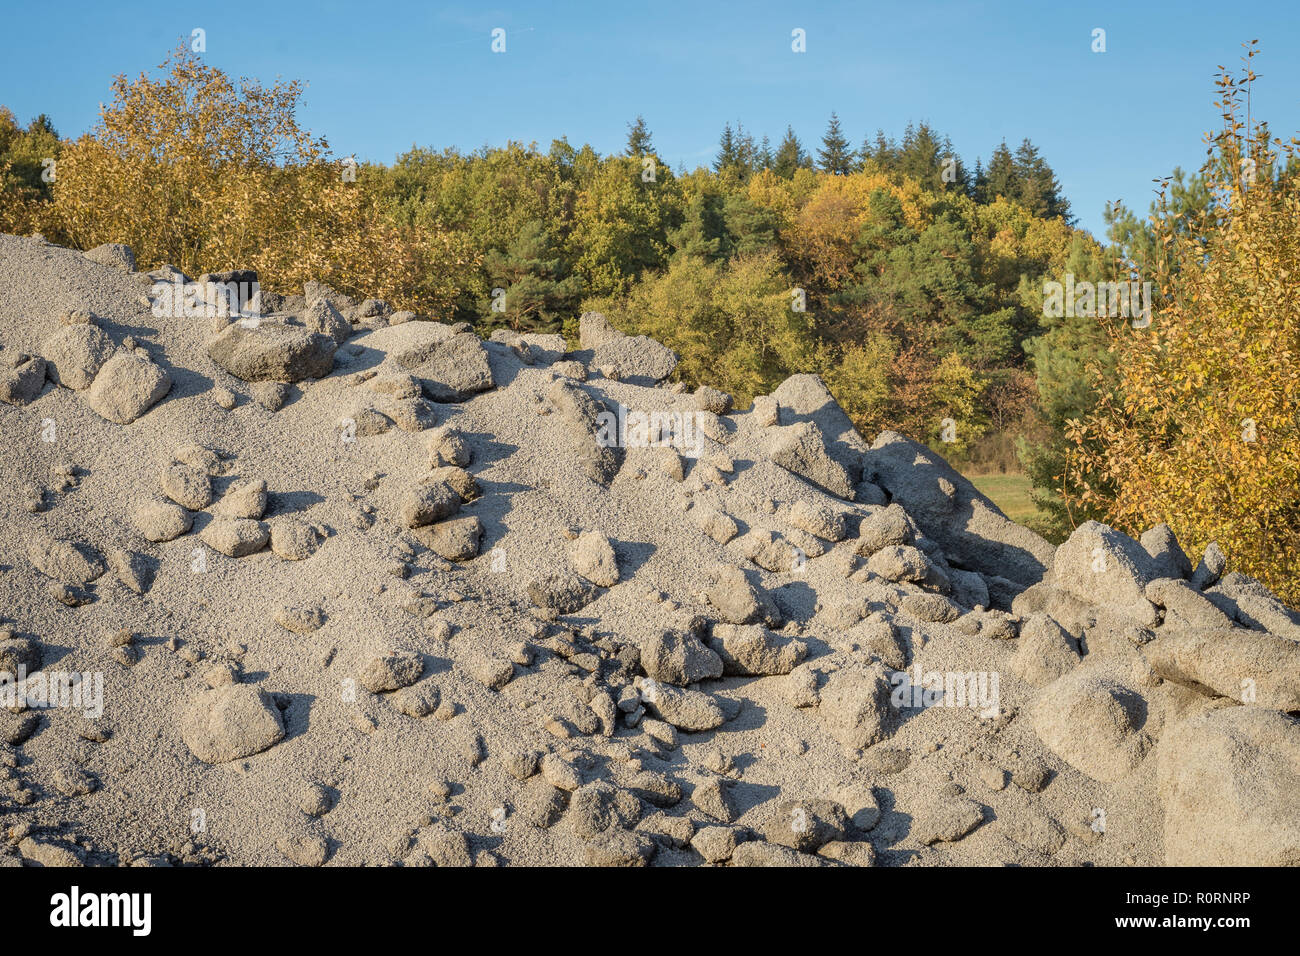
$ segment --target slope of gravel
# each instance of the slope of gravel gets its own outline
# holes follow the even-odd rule
[[[153,314],[150,274],[129,271],[113,249],[86,253],[0,235],[0,669],[102,675],[103,716],[16,700],[0,716],[0,864],[601,865],[1121,865],[1300,862],[1300,622],[1259,584],[1227,570],[1217,548],[1191,562],[1162,527],[1136,541],[1091,522],[1058,549],[1011,521],[931,451],[895,433],[860,437],[816,376],[796,376],[743,412],[714,390],[689,393],[663,382],[676,359],[655,341],[623,336],[588,314],[577,352],[555,337],[497,334],[493,341],[312,286],[296,297],[264,296],[261,324]],[[689,424],[692,448],[602,446],[600,412],[621,406]],[[252,370],[315,363],[330,373],[283,384]]]

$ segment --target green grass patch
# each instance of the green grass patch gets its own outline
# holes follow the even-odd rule
[[[988,497],[1012,520],[1021,524],[1027,524],[1041,515],[1031,496],[1032,485],[1030,480],[1025,474],[970,474],[964,475],[980,492]]]

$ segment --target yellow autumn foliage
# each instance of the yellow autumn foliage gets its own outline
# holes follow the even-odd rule
[[[1148,328],[1116,321],[1111,330],[1119,377],[1118,385],[1086,421],[1072,423],[1070,434],[1076,446],[1071,465],[1080,503],[1101,504],[1111,522],[1133,534],[1161,521],[1168,522],[1193,556],[1215,540],[1229,557],[1229,568],[1259,578],[1290,603],[1300,602],[1300,280],[1300,183],[1293,165],[1296,143],[1270,142],[1262,125],[1247,130],[1237,112],[1253,76],[1248,67],[1244,81],[1220,75],[1224,126],[1203,169],[1216,201],[1208,218],[1179,234],[1167,223],[1160,237],[1168,254],[1154,278],[1162,297]]]

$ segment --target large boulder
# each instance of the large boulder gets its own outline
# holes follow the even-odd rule
[[[64,326],[43,341],[40,350],[47,362],[47,373],[52,381],[76,390],[88,388],[101,368],[116,351],[116,346],[104,331],[94,324],[76,324]]]
[[[1023,588],[1039,582],[1052,564],[1055,549],[1044,538],[1008,519],[995,504],[930,449],[898,433],[888,430],[879,434],[866,459],[866,476],[888,491],[893,502],[901,505],[927,537],[937,540],[948,560],[954,565],[1011,580]]]
[[[1141,763],[1152,743],[1150,736],[1144,728],[1148,717],[1148,705],[1143,697],[1103,669],[1078,667],[1044,688],[1032,705],[1029,719],[1034,731],[1045,746],[1080,772],[1098,781],[1113,782],[1123,778]]]
[[[659,382],[671,375],[678,362],[677,355],[670,349],[655,340],[643,335],[627,336],[620,333],[618,337],[605,342],[594,350],[591,362],[593,366],[603,369],[612,369],[617,379],[647,385]]]
[[[216,364],[231,374],[245,381],[297,382],[307,378],[319,378],[331,373],[337,342],[331,337],[300,326],[289,325],[280,320],[265,318],[260,320],[237,321],[230,324],[208,342],[208,354]]]
[[[805,421],[793,425],[773,428],[768,450],[772,461],[831,494],[852,501],[856,482],[848,469],[829,455],[826,437],[814,421]]]
[[[1146,587],[1157,575],[1155,561],[1138,542],[1102,523],[1088,520],[1076,528],[1069,538],[1057,548],[1053,566],[1053,580],[1056,587],[1085,603],[1104,605],[1143,624],[1155,624],[1155,607],[1146,597]]]
[[[243,758],[266,750],[284,737],[285,731],[280,712],[269,695],[257,688],[247,684],[228,684],[198,695],[184,711],[180,727],[182,739],[195,755],[206,763],[215,764]]]
[[[103,418],[120,425],[130,424],[165,396],[172,387],[172,379],[166,371],[153,362],[129,352],[119,352],[104,364],[85,396],[88,405]]]
[[[891,684],[884,668],[879,665],[854,664],[834,672],[820,693],[819,713],[834,737],[846,748],[859,749],[868,747],[884,739],[891,731],[898,714],[891,706]]]
[[[815,423],[825,438],[827,454],[842,466],[855,484],[862,479],[863,458],[868,446],[821,378],[814,374],[799,374],[787,378],[769,397],[777,403],[778,422],[784,426],[809,421]]]
[[[1300,866],[1300,722],[1282,712],[1250,707],[1223,707],[1186,719],[1165,732],[1157,764],[1157,789],[1165,810],[1164,837],[1166,866]]]
[[[1146,647],[1147,658],[1157,676],[1176,683],[1207,688],[1220,695],[1242,702],[1285,711],[1300,711],[1300,643],[1287,638],[1244,629],[1194,629],[1162,634]]]
[[[301,314],[302,323],[309,330],[330,336],[341,346],[353,332],[351,324],[328,299],[318,298],[309,301],[307,307]]]
[[[493,388],[495,384],[486,349],[477,335],[463,331],[442,342],[430,343],[429,354],[418,364],[405,366],[418,381],[429,398],[437,402],[461,402],[480,392]]]
[[[566,426],[570,444],[568,453],[581,464],[586,475],[593,481],[606,486],[613,480],[621,467],[625,453],[616,424],[616,417],[602,401],[565,379],[557,379],[548,390],[547,399]]]

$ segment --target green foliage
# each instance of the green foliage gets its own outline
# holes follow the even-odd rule
[[[826,132],[823,136],[822,145],[818,152],[818,166],[822,171],[845,176],[852,171],[854,163],[850,143],[843,134],[837,114],[832,112]]]

